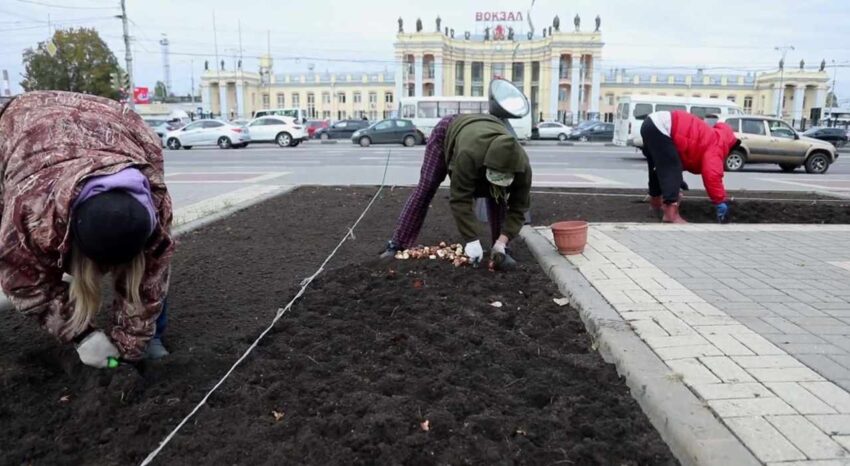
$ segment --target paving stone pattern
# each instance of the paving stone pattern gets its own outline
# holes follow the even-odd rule
[[[683,225],[595,224],[590,229],[587,248],[582,255],[566,256],[668,366],[725,423],[758,458],[766,464],[799,465],[850,465],[850,244],[850,227],[837,225]],[[552,241],[551,231],[543,228],[540,232]]]

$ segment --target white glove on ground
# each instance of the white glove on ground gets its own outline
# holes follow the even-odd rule
[[[108,368],[108,357],[118,358],[120,354],[118,350],[103,331],[97,330],[88,335],[76,348],[80,358],[83,363],[89,366],[97,368]]]
[[[483,250],[479,240],[475,240],[466,244],[464,250],[465,253],[470,259],[473,263],[479,263],[483,258]]]

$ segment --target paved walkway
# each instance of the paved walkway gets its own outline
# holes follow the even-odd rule
[[[588,245],[583,255],[566,256],[667,366],[728,426],[757,458],[769,465],[850,465],[850,263],[850,226],[798,225],[725,225],[593,224],[590,229]],[[549,228],[538,230],[551,241]]]

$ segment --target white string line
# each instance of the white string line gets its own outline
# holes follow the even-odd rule
[[[634,198],[646,196],[646,194],[610,193],[586,192],[543,191],[533,191],[529,193],[536,194],[571,195],[584,196],[615,197],[625,197]],[[744,197],[732,197],[733,200],[762,201],[791,202],[818,203],[829,202],[840,203],[850,203],[850,199],[800,199]],[[698,196],[692,195],[688,197],[687,193],[685,199],[709,199],[704,196]]]
[[[384,188],[392,149],[388,149],[384,171],[380,186],[360,215],[336,246],[313,274],[302,281],[300,290],[284,308],[279,308],[273,320],[261,333],[224,375],[208,392],[194,408],[161,442],[158,447],[154,450],[142,461],[141,466],[148,466],[179,431],[207,402],[210,397],[229,377],[241,363],[245,360],[261,341],[283,316],[305,292],[307,288],[318,275],[322,272],[324,268],[346,241],[353,236],[353,231],[365,216]]]

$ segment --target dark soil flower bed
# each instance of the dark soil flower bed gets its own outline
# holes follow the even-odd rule
[[[510,275],[454,266],[438,260],[378,262],[374,257],[387,238],[409,189],[387,189],[326,271],[248,360],[160,455],[159,464],[671,464],[677,463],[614,371],[595,351],[574,309],[553,303],[559,295],[520,242],[513,245],[521,267]],[[59,346],[31,321],[15,312],[0,316],[0,464],[124,464],[140,462],[218,380],[337,243],[374,193],[372,188],[305,188],[263,203],[182,238],[174,263],[170,297],[171,323],[165,341],[174,354],[160,362],[102,372],[80,366],[73,349]],[[534,198],[534,221],[541,225],[578,216],[593,221],[650,221],[638,193],[617,199],[539,194]],[[739,201],[739,218],[760,221],[847,222],[846,207],[836,203],[780,203]],[[426,244],[459,240],[445,200],[447,191],[439,191],[421,239]],[[712,211],[701,200],[686,201],[684,213],[691,221],[711,221]]]

